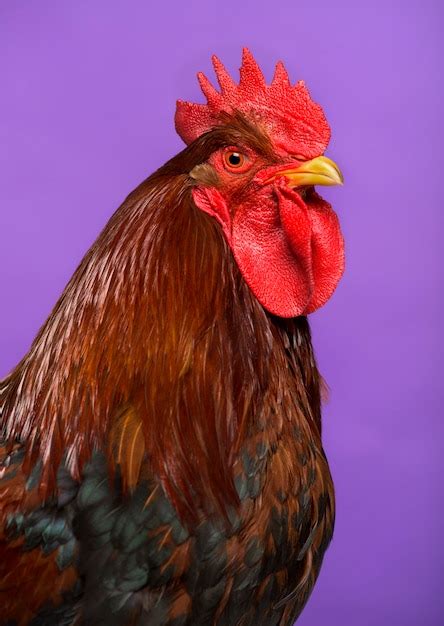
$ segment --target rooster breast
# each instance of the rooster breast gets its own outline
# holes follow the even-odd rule
[[[334,513],[333,491],[327,464],[317,441],[289,422],[277,440],[271,442],[267,429],[256,433],[246,442],[235,464],[235,481],[240,501],[240,509],[231,511],[229,525],[218,519],[204,519],[192,529],[186,529],[159,485],[151,480],[140,484],[130,499],[119,499],[109,490],[106,464],[99,454],[89,465],[77,497],[76,533],[81,546],[79,568],[85,582],[82,603],[82,614],[86,624],[103,624],[119,626],[125,624],[184,626],[211,625],[292,625],[305,603],[317,576],[324,552],[331,538]]]
[[[317,431],[307,422],[296,423],[283,405],[281,415],[266,413],[245,441],[234,464],[234,480],[240,503],[238,509],[229,509],[229,524],[217,518],[204,518],[192,528],[185,527],[158,481],[151,477],[141,481],[131,496],[124,496],[109,480],[109,469],[104,455],[97,452],[86,466],[80,484],[73,481],[63,466],[58,473],[58,500],[40,507],[37,490],[39,463],[22,486],[21,506],[11,502],[11,512],[7,514],[3,541],[7,547],[0,588],[4,617],[18,617],[0,623],[18,626],[29,624],[85,624],[175,626],[224,625],[228,626],[291,625],[302,609],[314,584],[326,549],[331,538],[334,520],[334,499],[331,478]],[[1,485],[6,499],[9,492],[19,493],[23,455],[19,448],[4,457]]]

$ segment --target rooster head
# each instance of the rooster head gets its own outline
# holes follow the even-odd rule
[[[314,186],[343,184],[342,174],[336,164],[324,155],[330,136],[330,129],[320,106],[312,101],[303,81],[291,85],[283,64],[278,62],[271,85],[267,85],[260,69],[249,50],[244,49],[239,84],[235,83],[217,57],[213,57],[213,64],[220,87],[218,92],[201,72],[197,75],[208,104],[200,104],[178,101],[175,120],[177,132],[191,148],[196,142],[207,142],[206,159],[196,164],[189,173],[194,183],[192,194],[197,207],[218,220],[243,277],[258,300],[269,313],[282,317],[292,317],[312,312],[329,300],[344,270],[344,246],[337,216],[326,201],[315,192]]]

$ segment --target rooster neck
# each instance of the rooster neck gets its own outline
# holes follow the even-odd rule
[[[123,415],[134,417],[123,422],[132,428],[132,453],[123,446],[122,459],[149,457],[151,466],[180,510],[186,513],[194,507],[193,501],[209,499],[218,509],[236,499],[231,470],[236,455],[251,432],[286,393],[293,394],[294,409],[290,419],[309,421],[315,430],[319,421],[319,380],[312,354],[308,324],[304,317],[284,322],[267,314],[249,291],[223,238],[218,224],[194,206],[186,176],[167,177],[168,172],[148,178],[120,207],[83,260],[27,354],[1,386],[2,427],[8,439],[20,439],[27,443],[29,458],[37,456],[43,460],[42,489],[53,490],[57,468],[64,457],[72,474],[78,478],[94,449],[107,449],[112,459],[117,439],[123,443],[122,430],[116,427]],[[136,482],[141,463],[130,466]]]

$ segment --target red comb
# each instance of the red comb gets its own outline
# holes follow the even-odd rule
[[[260,120],[268,127],[277,143],[290,152],[298,153],[302,146],[309,157],[324,152],[330,137],[330,130],[321,107],[312,101],[303,80],[292,86],[282,61],[277,63],[273,79],[270,85],[266,84],[263,74],[250,51],[244,47],[239,84],[235,83],[219,59],[213,55],[212,60],[217,79],[220,87],[218,92],[203,73],[198,73],[198,79],[202,90],[207,100],[207,104],[190,103],[179,100],[177,104],[175,119],[176,130],[187,145],[207,131],[220,124],[220,113],[239,111],[256,121]]]

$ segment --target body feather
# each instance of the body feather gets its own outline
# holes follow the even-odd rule
[[[284,320],[268,314],[249,291],[216,221],[196,207],[190,194],[195,183],[188,173],[219,145],[232,142],[245,130],[235,125],[205,135],[140,185],[114,215],[77,270],[25,358],[1,384],[3,464],[9,468],[15,445],[21,448],[19,479],[5,479],[0,513],[1,553],[23,559],[23,540],[36,509],[54,511],[65,520],[73,541],[69,585],[65,567],[52,574],[55,590],[49,607],[33,608],[33,614],[54,615],[62,608],[68,624],[234,624],[290,624],[302,608],[314,583],[333,528],[334,502],[331,480],[320,441],[320,380],[312,350],[307,318]],[[38,544],[29,553],[29,571],[37,577],[42,557],[57,565],[64,538],[57,535],[47,556]],[[6,617],[21,626],[29,622],[28,616],[8,600]],[[70,499],[63,500],[65,474],[73,484]],[[39,470],[29,490],[29,478],[37,466]],[[6,596],[11,588],[7,581],[0,589]],[[15,580],[17,590],[25,582]]]

